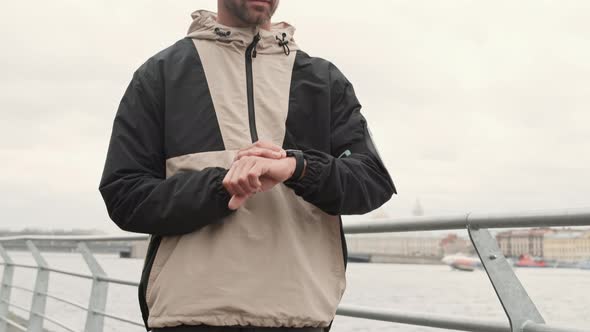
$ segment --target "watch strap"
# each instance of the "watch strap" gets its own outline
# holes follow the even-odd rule
[[[289,157],[294,157],[296,162],[295,170],[294,171],[292,175],[288,180],[289,181],[297,180],[300,179],[303,173],[305,164],[305,159],[302,150],[288,149],[284,151],[286,151],[286,156]]]

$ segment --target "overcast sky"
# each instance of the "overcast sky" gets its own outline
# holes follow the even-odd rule
[[[409,215],[418,197],[427,215],[483,211],[496,212],[590,206],[590,60],[590,1],[575,1],[337,1],[283,0],[274,18],[294,24],[297,44],[311,55],[326,58],[336,64],[353,83],[380,152],[400,193],[384,206],[383,214],[393,217]],[[52,1],[14,1],[4,4],[0,17],[0,169],[0,227],[96,228],[111,232],[120,231],[108,217],[98,188],[116,108],[134,70],[152,55],[183,37],[190,23],[190,12],[202,8],[215,10],[216,1],[101,0],[97,1],[56,0]]]

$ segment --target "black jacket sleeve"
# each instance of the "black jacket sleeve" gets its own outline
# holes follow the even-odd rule
[[[232,212],[227,206],[231,197],[221,183],[228,169],[212,167],[197,171],[183,171],[166,178],[166,161],[164,145],[164,112],[163,108],[164,94],[164,87],[157,61],[150,59],[136,71],[122,98],[115,117],[106,159],[99,189],[111,218],[121,229],[132,232],[160,235],[177,235],[191,232],[201,226],[215,222]]]
[[[393,194],[397,192],[392,180],[381,159],[374,145],[365,119],[360,112],[361,106],[355,95],[352,85],[346,78],[334,65],[330,64],[331,131],[331,154],[312,149],[304,150],[304,155],[307,162],[307,166],[304,177],[298,181],[292,180],[285,181],[285,185],[291,188],[306,201],[315,205],[327,213],[334,215],[363,214],[376,209],[390,199]]]

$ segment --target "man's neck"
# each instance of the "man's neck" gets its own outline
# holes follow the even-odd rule
[[[219,10],[217,16],[217,22],[223,25],[230,27],[245,28],[249,27],[253,27],[257,26],[243,21],[237,17],[230,14],[223,10]],[[260,28],[266,30],[270,30],[271,24],[270,20],[259,25]]]

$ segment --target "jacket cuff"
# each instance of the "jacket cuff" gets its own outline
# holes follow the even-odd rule
[[[319,151],[311,150],[302,152],[307,163],[303,177],[299,179],[290,179],[285,181],[284,184],[288,187],[294,190],[297,195],[301,195],[312,192],[317,189],[320,185],[322,174],[329,166],[330,162],[330,156]]]
[[[230,170],[223,168],[219,168],[219,173],[217,177],[214,182],[215,191],[217,194],[218,201],[221,207],[230,210],[228,204],[232,196],[223,185],[223,180],[228,172]]]

